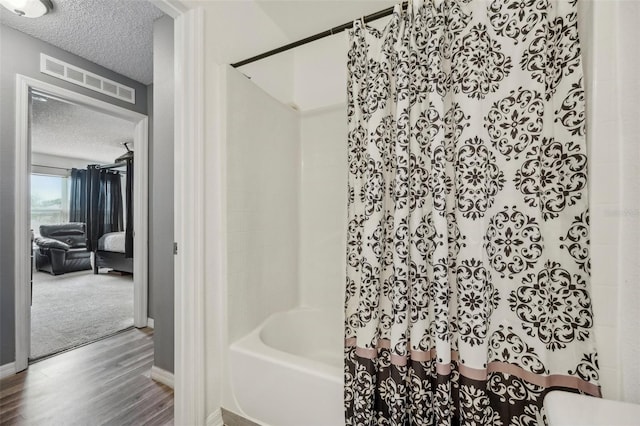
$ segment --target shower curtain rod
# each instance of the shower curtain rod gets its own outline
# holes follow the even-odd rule
[[[232,64],[231,67],[236,68],[246,65],[289,50],[306,44],[344,31],[353,27],[353,21],[351,21],[330,29],[305,38],[269,51]],[[361,19],[366,23],[391,15],[394,11],[394,7],[390,7],[388,8],[365,16]],[[408,3],[405,0],[402,4],[402,8],[405,9]]]

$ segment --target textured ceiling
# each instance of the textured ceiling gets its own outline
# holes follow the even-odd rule
[[[144,84],[150,84],[153,80],[153,57],[152,52],[153,40],[152,23],[164,14],[149,2],[141,0],[53,0],[54,10],[43,17],[34,19],[22,18],[0,6],[0,22],[6,25],[56,46]]]
[[[111,163],[119,156],[126,152],[121,143],[133,141],[134,125],[128,121],[110,116],[87,108],[48,98],[46,102],[33,99],[32,105],[31,143],[33,152],[66,157],[90,160],[100,163]],[[38,94],[36,98],[43,98]],[[128,147],[133,148],[131,143]]]
[[[145,84],[153,82],[152,33],[153,22],[164,14],[147,0],[54,0],[54,11],[38,19],[21,18],[0,7],[0,22]],[[212,48],[221,50],[219,57],[223,62],[233,62],[377,11],[395,4],[397,0],[232,0],[202,0],[212,6],[207,12],[215,15],[213,31],[217,39],[234,41],[215,44]],[[92,160],[102,163],[109,163],[124,152],[121,142],[132,139],[133,124],[88,109],[49,99],[48,102],[33,102],[32,148],[36,152]]]
[[[152,61],[152,22],[164,14],[147,0],[51,0],[55,3],[53,12],[38,19],[21,18],[0,7],[0,22],[145,84],[153,82]],[[394,5],[398,0],[205,0],[185,1],[190,6],[208,5],[207,15],[214,15],[212,28],[207,29],[218,42],[209,46],[216,54],[216,59],[223,63],[232,63],[358,18]]]

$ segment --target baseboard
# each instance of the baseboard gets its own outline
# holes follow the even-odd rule
[[[209,426],[224,426],[223,418],[221,409],[219,408],[209,415],[206,420],[206,425]]]
[[[147,321],[147,326],[148,328],[152,328],[153,330],[154,326],[154,319],[152,318],[148,318]]]
[[[167,386],[174,388],[174,377],[173,373],[171,373],[154,365],[151,369],[150,377],[154,380]]]
[[[11,362],[0,366],[0,379],[2,379],[6,377],[8,377],[16,373],[15,368],[15,362]]]

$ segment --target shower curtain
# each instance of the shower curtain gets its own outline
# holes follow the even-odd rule
[[[348,223],[345,340],[345,413],[347,425],[536,425],[545,423],[542,401],[548,390],[561,389],[599,396],[597,351],[594,345],[590,295],[589,225],[584,98],[576,0],[428,0],[410,2],[405,12],[399,4],[386,27],[380,31],[356,21],[350,35],[348,62]]]

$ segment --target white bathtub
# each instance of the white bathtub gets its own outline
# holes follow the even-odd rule
[[[230,346],[230,374],[233,393],[242,415],[261,424],[275,426],[335,426],[344,424],[343,393],[343,331],[342,314],[310,309],[298,309],[274,314],[256,329]]]

